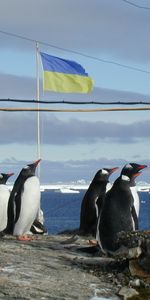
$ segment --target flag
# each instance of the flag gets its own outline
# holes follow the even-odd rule
[[[84,68],[79,64],[73,61],[68,60],[53,56],[40,52],[43,67],[44,75],[44,90],[48,91],[52,91],[66,93],[88,93],[92,91],[93,87],[93,81],[91,77],[89,77]]]

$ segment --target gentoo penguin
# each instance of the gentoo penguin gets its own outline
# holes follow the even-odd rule
[[[46,235],[48,234],[48,230],[47,229],[44,225],[44,216],[43,212],[41,208],[39,208],[36,218],[33,223],[30,229],[30,232],[34,234],[41,234]]]
[[[81,204],[80,219],[80,232],[85,235],[92,234],[95,238],[96,234],[96,231],[99,212],[101,208],[103,202],[103,198],[105,194],[108,182],[108,179],[110,175],[118,169],[119,168],[112,168],[110,169],[106,168],[105,168],[98,170],[94,177],[88,189],[85,194]]]
[[[30,240],[26,233],[30,231],[31,226],[36,218],[40,205],[40,183],[38,177],[35,176],[35,171],[38,164],[41,160],[39,159],[33,163],[28,165],[22,169],[15,182],[12,190],[10,196],[8,206],[8,220],[7,224],[6,233],[12,234],[16,236],[20,240]]]
[[[14,175],[14,173],[0,173],[0,232],[1,232],[6,228],[7,224],[7,212],[8,202],[10,194],[10,192],[9,188],[6,184],[7,181],[10,176]]]
[[[48,235],[46,234],[48,234],[48,230],[47,229],[44,225],[45,224],[41,223],[38,219],[35,219],[30,229],[30,232],[34,234]]]
[[[137,218],[139,217],[140,205],[140,201],[139,196],[138,194],[136,185],[134,176],[133,176],[130,181],[130,187],[132,194],[132,195],[134,199],[134,205],[137,217]],[[147,165],[134,163],[128,163],[130,164],[126,164],[123,168],[121,174],[124,174],[128,176],[130,174],[134,174],[139,172],[143,169],[147,167]],[[137,227],[136,229],[138,229]]]
[[[117,241],[117,234],[122,231],[134,231],[133,217],[132,216],[134,208],[134,202],[130,187],[131,180],[137,176],[141,174],[139,173],[131,174],[131,172],[128,176],[123,173],[117,178],[112,187],[106,194],[101,214],[99,226],[100,245],[104,251],[113,251],[117,250],[118,246]]]

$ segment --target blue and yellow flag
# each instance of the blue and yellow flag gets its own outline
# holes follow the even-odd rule
[[[85,69],[79,64],[73,61],[68,60],[60,58],[43,53],[40,52],[41,57],[43,66],[44,74],[44,90],[48,91],[52,91],[66,93],[88,93],[92,91],[93,87],[93,80],[88,75],[85,71]]]

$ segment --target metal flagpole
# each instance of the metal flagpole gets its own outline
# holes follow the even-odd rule
[[[38,108],[37,115],[37,158],[40,159],[41,157],[41,149],[40,132],[40,112],[39,110],[40,106],[39,102],[40,98],[40,86],[39,69],[39,44],[40,43],[36,42],[36,98],[38,102],[37,105],[37,110]],[[37,172],[38,170],[38,176],[40,179],[40,163],[38,166]]]

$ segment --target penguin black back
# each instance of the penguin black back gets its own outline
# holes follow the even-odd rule
[[[122,174],[114,183],[110,191],[107,192],[101,214],[100,222],[99,227],[100,237],[100,241],[103,249],[107,251],[114,251],[118,248],[117,239],[117,234],[121,231],[132,231],[133,229],[132,211],[133,203],[133,199],[132,194],[130,188],[130,178]]]
[[[80,230],[82,234],[91,234],[95,237],[96,235],[97,223],[99,212],[101,208],[103,202],[103,198],[104,198],[109,177],[114,171],[118,169],[119,168],[114,168],[110,169],[106,168],[103,168],[98,171],[95,175],[87,191],[86,192],[82,201],[80,215]]]

